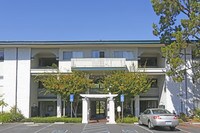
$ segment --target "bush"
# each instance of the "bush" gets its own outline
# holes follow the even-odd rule
[[[22,120],[23,118],[24,120],[24,116],[22,114],[18,113],[12,113],[8,112],[10,113],[4,113],[0,114],[0,121],[5,123],[14,122],[18,122]]]
[[[138,118],[136,117],[124,117],[122,121],[122,119],[117,119],[116,122],[119,123],[131,123],[138,122]]]
[[[200,109],[195,109],[194,112],[194,116],[198,118],[200,118]]]
[[[22,122],[28,122],[43,123],[51,123],[58,122],[73,123],[81,123],[82,119],[83,118],[73,118],[63,117],[59,118],[55,117],[33,117],[31,118],[23,119]]]
[[[189,121],[189,117],[185,116],[187,115],[183,113],[180,113],[179,119],[183,120],[183,122],[188,122]]]

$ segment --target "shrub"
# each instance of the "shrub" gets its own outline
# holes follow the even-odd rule
[[[63,117],[59,118],[55,117],[33,117],[31,118],[23,119],[22,122],[28,122],[43,123],[51,123],[58,122],[73,123],[81,123],[82,119],[83,118],[73,118]]]
[[[117,119],[116,122],[119,123],[131,123],[138,122],[138,118],[136,117],[124,117],[122,121],[122,119]]]
[[[0,121],[5,123],[14,122],[18,122],[22,120],[23,119],[24,119],[23,115],[19,113],[13,113],[7,112],[9,113],[1,113],[0,116]]]
[[[15,107],[17,106],[15,106],[11,108],[9,112],[1,113],[0,116],[0,121],[5,123],[12,122],[18,122],[22,120],[23,118],[24,120],[24,116],[22,115],[20,110]]]
[[[188,122],[189,121],[189,117],[185,116],[187,115],[183,113],[180,113],[179,119],[181,119],[185,122]]]
[[[194,116],[198,118],[200,118],[200,109],[195,109],[194,112]]]

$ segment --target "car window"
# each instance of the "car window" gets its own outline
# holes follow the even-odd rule
[[[152,113],[155,114],[172,114],[167,110],[162,109],[158,109],[156,110],[152,110]]]
[[[149,110],[145,110],[143,113],[143,114],[147,114]]]
[[[145,110],[143,114],[150,114],[150,110],[146,110],[146,112]]]

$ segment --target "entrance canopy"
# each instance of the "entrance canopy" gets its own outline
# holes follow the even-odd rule
[[[88,123],[90,114],[90,99],[96,99],[107,98],[108,105],[107,110],[107,116],[108,122],[109,124],[113,124],[116,123],[115,120],[115,106],[114,99],[112,99],[118,95],[119,94],[114,94],[108,93],[110,94],[80,94],[81,97],[83,97],[82,102],[82,123]]]
[[[119,94],[80,94],[81,97],[86,98],[112,98],[117,96]]]

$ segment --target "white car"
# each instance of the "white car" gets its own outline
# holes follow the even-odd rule
[[[172,114],[172,113],[165,109],[157,108],[151,108],[153,109],[148,109],[143,112],[139,117],[139,124],[143,124],[148,126],[150,128],[148,129],[153,129],[155,127],[170,127],[171,130],[175,130],[175,127],[179,124],[178,117],[177,119],[176,115]]]

